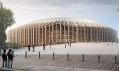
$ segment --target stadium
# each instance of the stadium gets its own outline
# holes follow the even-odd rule
[[[40,46],[44,44],[46,45],[53,44],[58,44],[74,42],[115,42],[117,39],[117,32],[113,29],[110,27],[109,27],[102,25],[101,24],[91,20],[76,18],[66,18],[60,17],[62,18],[47,18],[34,21],[24,25],[18,27],[10,30],[8,30],[7,34],[7,38],[9,43],[18,44],[24,46],[24,47],[29,45],[32,46]]]

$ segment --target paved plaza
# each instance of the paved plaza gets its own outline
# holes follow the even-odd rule
[[[17,50],[13,50],[15,51],[14,63],[13,64],[13,69],[2,68],[2,59],[0,56],[0,69],[2,69],[8,71],[8,70],[15,71],[119,71],[119,61],[118,48],[119,44],[113,43],[114,44],[110,43],[109,47],[107,43],[99,43],[101,44],[94,43],[72,43],[72,46],[67,46],[67,48],[64,47],[63,44],[59,45],[53,45],[51,49],[50,50],[49,46],[46,46],[46,50],[43,50],[42,46],[38,48],[35,48],[35,52],[30,51],[29,53],[26,48],[22,48]],[[28,53],[28,55],[26,59],[25,57],[25,51],[27,51]],[[69,59],[67,62],[67,53],[69,53]],[[100,55],[100,62],[98,62],[98,55]],[[115,63],[115,55],[117,58],[116,65]],[[83,58],[82,54],[84,54],[84,61],[83,63]],[[54,56],[54,61],[53,58],[53,52],[55,53]],[[40,53],[40,60],[39,57],[39,51]],[[83,45],[85,44],[85,46]],[[32,48],[31,49],[32,51]]]

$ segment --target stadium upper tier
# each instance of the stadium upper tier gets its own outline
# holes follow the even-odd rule
[[[60,22],[64,21],[64,22],[71,22],[71,23],[62,23],[62,24],[70,24],[70,25],[74,25],[74,26],[88,26],[88,27],[107,27],[107,26],[102,25],[94,21],[91,20],[88,20],[88,19],[81,19],[81,18],[63,18],[63,17],[58,17],[58,18],[44,18],[44,19],[39,19],[39,20],[36,20],[26,24],[19,27],[23,27],[23,26],[26,27],[25,25],[29,25],[29,26],[33,24],[39,24],[39,25],[47,25],[47,24],[53,24],[54,22],[59,21]],[[51,23],[52,22],[52,23]],[[28,27],[28,26],[27,27]]]

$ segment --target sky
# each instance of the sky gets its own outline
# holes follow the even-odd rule
[[[16,23],[7,29],[11,29],[13,28],[21,25],[26,24],[32,21],[45,18],[64,17],[75,18],[79,18],[93,20],[97,22],[112,28],[116,30],[118,34],[118,39],[119,37],[119,0],[0,0],[3,4],[4,7],[12,10],[14,14],[14,16]]]

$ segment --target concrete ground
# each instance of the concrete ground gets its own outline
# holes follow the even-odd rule
[[[42,46],[39,46],[35,48],[35,52],[33,52],[31,46],[31,51],[28,51],[27,50],[29,49],[25,48],[22,48],[14,50],[15,54],[13,65],[13,68],[11,69],[6,68],[2,68],[2,59],[0,56],[0,71],[119,71],[119,55],[118,57],[119,51],[119,43],[109,43],[109,46],[108,43],[89,43],[72,43],[71,47],[67,45],[66,49],[64,44],[56,45],[52,45],[50,50],[50,45],[46,46],[46,51],[45,49],[44,51]],[[26,59],[25,56],[25,52],[26,51],[27,51],[28,57]],[[67,53],[69,53],[69,61],[67,61]],[[84,63],[82,60],[82,54],[84,54]],[[98,62],[98,55],[100,55],[100,62]],[[117,56],[117,60],[115,65],[115,63],[115,56]],[[54,60],[53,59],[53,55],[52,57],[53,52],[55,53]],[[38,53],[40,52],[41,53],[40,60]]]
[[[49,55],[47,54],[43,55],[42,53],[41,58],[42,59],[39,59],[39,55],[33,54],[31,55],[30,53],[26,59],[24,55],[16,55],[14,58],[13,69],[2,68],[1,66],[2,64],[2,60],[0,57],[0,67],[1,67],[0,69],[17,71],[119,71],[119,60],[117,60],[117,64],[115,64],[114,57],[116,55],[101,55],[101,58],[99,64],[98,61],[98,56],[96,55],[84,55],[84,62],[82,62],[82,55],[69,55],[69,61],[67,61],[67,55],[56,55],[55,54],[54,59],[53,61],[53,57],[50,53]],[[119,56],[116,57],[119,59]]]
[[[79,42],[81,43],[73,43],[72,42],[71,47],[66,44],[66,48],[65,49],[65,44],[53,45],[51,45],[51,49],[50,50],[50,45],[46,45],[45,50],[43,50],[43,46],[39,46],[35,47],[35,51],[34,53],[32,49],[33,49],[31,46],[31,51],[27,53],[30,54],[38,54],[38,52],[41,52],[43,54],[52,54],[53,52],[57,54],[68,54],[66,53],[73,54],[119,54],[119,43],[112,43],[110,42],[108,46],[108,43],[104,42],[102,43],[101,41],[99,44],[95,42],[96,43],[90,42],[88,43],[84,42],[86,43]],[[24,48],[14,50],[15,52],[15,54],[24,54],[26,50],[27,52],[28,50],[28,48],[26,47]]]

